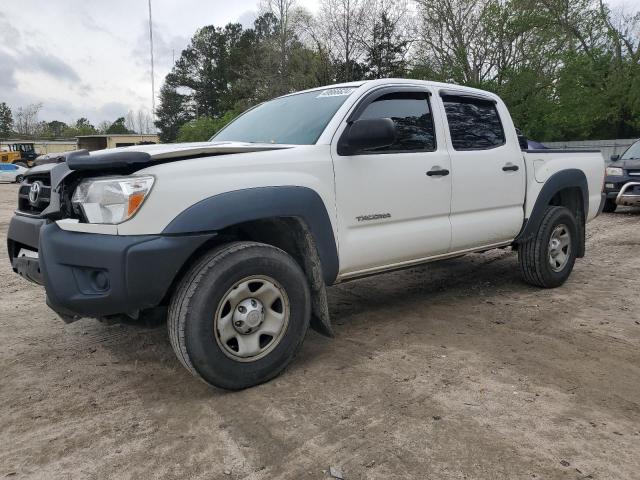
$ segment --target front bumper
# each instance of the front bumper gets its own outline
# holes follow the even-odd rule
[[[624,206],[640,206],[640,181],[636,182],[629,182],[624,185],[616,197],[616,204]]]
[[[606,198],[615,202],[619,205],[627,205],[631,206],[640,204],[635,201],[634,195],[640,195],[640,188],[636,186],[640,183],[640,178],[637,176],[626,175],[622,176],[607,176],[605,179],[605,190]],[[626,198],[619,198],[620,195],[624,188],[624,192],[622,195]]]
[[[56,223],[15,215],[11,221],[8,238],[9,255],[14,271],[28,279],[44,285],[47,296],[47,304],[67,321],[83,317],[100,318],[124,314],[135,318],[140,311],[160,305],[170,289],[179,272],[194,252],[216,234],[181,235],[177,236],[157,235],[123,236],[63,231]],[[19,251],[32,250],[37,252],[37,257],[20,256]]]

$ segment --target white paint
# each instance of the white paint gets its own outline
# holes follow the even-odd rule
[[[158,160],[183,155],[206,155],[200,158],[153,165],[140,171],[138,175],[153,174],[156,179],[153,189],[137,214],[130,220],[116,226],[99,226],[59,221],[61,229],[123,235],[158,234],[181,212],[198,202],[214,195],[241,189],[271,186],[300,186],[312,189],[319,194],[328,211],[339,252],[340,268],[339,279],[451,256],[459,253],[507,245],[515,238],[525,218],[529,216],[545,180],[562,169],[575,168],[585,171],[589,187],[588,221],[597,215],[604,173],[602,156],[594,153],[521,153],[510,116],[503,102],[493,94],[463,87],[411,80],[380,80],[342,85],[356,88],[337,112],[315,145],[300,146],[225,142],[127,147],[132,151],[145,151]],[[417,85],[431,92],[431,103],[436,131],[437,150],[433,152],[348,156],[337,156],[336,146],[347,117],[361,98],[374,88],[393,85]],[[457,152],[452,148],[443,106],[437,91],[444,87],[484,95],[495,100],[505,131],[505,146],[483,151]],[[427,177],[426,172],[436,166],[450,170],[451,174],[445,177]],[[509,163],[519,166],[518,172],[503,172],[502,167]],[[358,221],[356,216],[381,215],[374,220]]]

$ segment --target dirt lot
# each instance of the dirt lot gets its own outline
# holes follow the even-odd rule
[[[10,271],[4,249],[0,255],[0,477],[19,478],[218,479],[327,478],[329,466],[340,467],[345,479],[639,479],[640,469],[640,212],[625,211],[600,217],[588,227],[588,253],[564,287],[544,292],[520,282],[515,254],[505,251],[477,254],[444,263],[350,283],[330,290],[330,303],[338,337],[330,340],[310,332],[300,356],[282,376],[263,386],[234,394],[207,388],[179,365],[171,350],[165,328],[148,329],[83,320],[67,326],[45,307],[43,290],[24,281]],[[0,185],[0,227],[3,240],[16,197],[16,186]]]

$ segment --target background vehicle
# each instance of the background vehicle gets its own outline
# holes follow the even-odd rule
[[[7,147],[8,151],[0,152],[0,162],[14,164],[24,167],[30,167],[37,156],[33,142],[15,142],[17,143],[8,144]]]
[[[606,169],[605,187],[606,199],[603,210],[604,212],[611,213],[615,211],[618,205],[636,206],[640,206],[640,140],[633,144],[621,155],[612,155],[611,160]]]
[[[0,182],[4,182],[21,183],[24,177],[24,175],[27,169],[21,166],[14,164],[4,164],[0,163]]]
[[[177,356],[188,370],[208,383],[232,390],[265,382],[283,370],[297,352],[309,326],[332,336],[325,286],[365,276],[478,251],[511,246],[517,250],[523,278],[532,285],[549,288],[564,284],[585,248],[585,224],[600,212],[604,172],[599,151],[528,150],[524,151],[504,103],[494,94],[465,87],[429,82],[389,79],[325,87],[285,96],[252,108],[205,143],[140,146],[101,152],[76,151],[66,154],[63,163],[35,166],[20,189],[17,213],[11,221],[8,237],[10,259],[16,272],[45,286],[48,304],[68,322],[81,317],[137,317],[154,308],[167,308],[170,339]]]

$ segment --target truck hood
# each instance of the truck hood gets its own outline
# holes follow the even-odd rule
[[[194,143],[142,145],[102,150],[90,152],[86,150],[80,150],[44,155],[38,158],[35,163],[38,167],[50,164],[66,163],[70,170],[81,171],[95,171],[99,170],[114,171],[134,171],[146,167],[153,163],[162,163],[206,156],[229,155],[233,154],[294,148],[296,145],[246,143],[240,142],[198,142]]]
[[[290,148],[294,146],[290,145],[280,145],[261,143],[255,143],[233,142],[226,141],[222,142],[198,142],[188,143],[144,145],[97,151],[90,154],[91,157],[101,157],[105,155],[109,156],[116,152],[136,152],[147,153],[152,160],[161,160],[179,157],[182,158],[186,157],[241,153]]]
[[[640,159],[635,159],[631,160],[620,160],[613,162],[610,163],[606,166],[611,167],[617,167],[627,169],[640,169]]]

